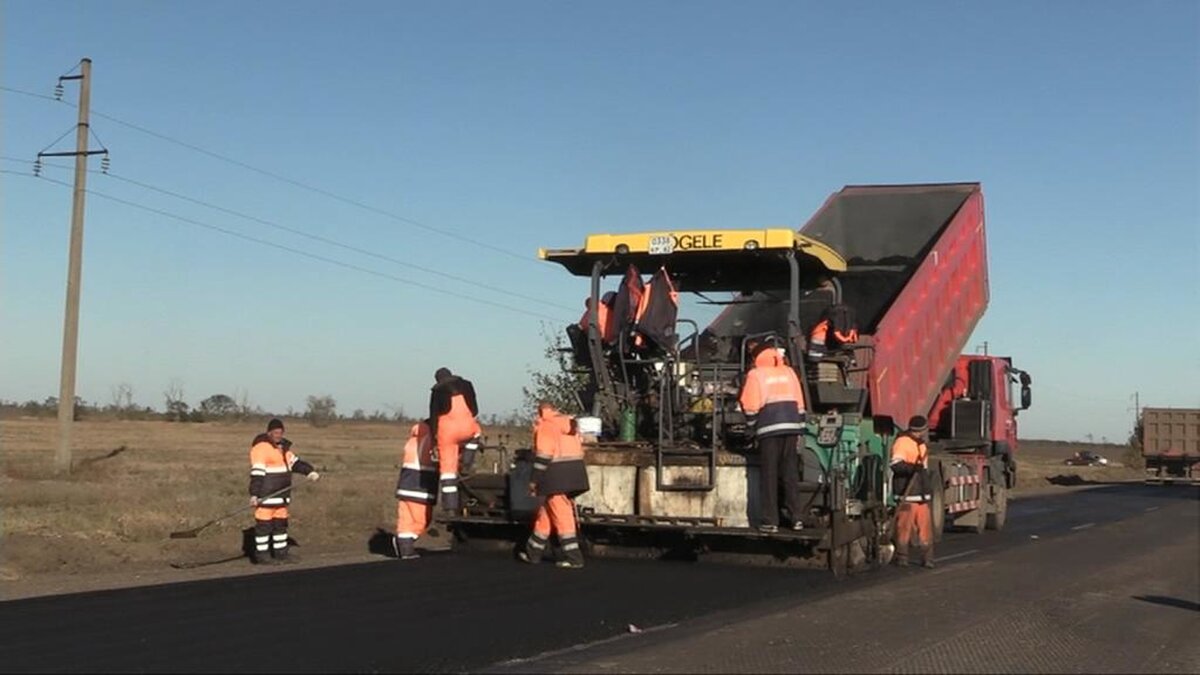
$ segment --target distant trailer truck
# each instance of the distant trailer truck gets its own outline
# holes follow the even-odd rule
[[[1158,408],[1143,408],[1141,422],[1141,443],[1146,473],[1146,482],[1160,484],[1179,482],[1200,485],[1200,409]]]

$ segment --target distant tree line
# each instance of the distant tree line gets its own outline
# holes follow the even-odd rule
[[[76,420],[90,419],[167,421],[184,423],[213,422],[241,422],[260,419],[264,421],[273,416],[303,419],[320,428],[335,422],[402,422],[411,420],[400,406],[388,411],[376,410],[369,413],[359,408],[350,415],[339,414],[335,398],[329,394],[308,396],[305,410],[298,412],[290,408],[284,413],[273,413],[251,403],[245,391],[235,391],[233,395],[218,393],[207,396],[194,405],[187,400],[182,382],[173,379],[162,393],[163,406],[159,408],[135,404],[133,387],[125,382],[112,388],[108,403],[86,401],[79,397],[75,399],[74,416]],[[58,416],[58,397],[50,396],[40,401],[30,400],[23,402],[0,399],[0,417],[9,419],[19,417],[53,418]]]

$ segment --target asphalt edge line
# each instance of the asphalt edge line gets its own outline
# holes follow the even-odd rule
[[[980,549],[970,549],[970,550],[946,556],[940,556],[935,558],[935,562],[943,562],[975,554],[980,552]]]
[[[493,665],[485,669],[486,672],[518,665],[532,663],[559,656],[583,651],[622,640],[658,632],[677,627],[679,623],[669,623],[639,630],[635,632],[626,632],[602,639],[544,652],[528,657],[524,657],[506,660]]]

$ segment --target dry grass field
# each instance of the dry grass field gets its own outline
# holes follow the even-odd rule
[[[116,421],[80,421],[75,428],[75,468],[70,476],[59,476],[52,470],[57,424],[49,419],[17,418],[0,422],[0,580],[15,580],[41,574],[130,570],[177,561],[217,559],[240,551],[242,529],[252,523],[250,512],[208,528],[195,539],[168,539],[170,532],[192,528],[248,503],[248,451],[251,440],[264,426],[259,423],[247,424]],[[316,484],[301,480],[294,491],[291,534],[298,541],[300,554],[337,551],[366,551],[368,540],[377,528],[393,529],[395,516],[394,486],[409,425],[398,423],[347,423],[317,429],[301,421],[291,421],[285,430],[299,456],[312,463],[323,476]],[[523,441],[519,430],[506,430],[514,443]],[[499,440],[496,430],[484,430],[490,443]]]
[[[85,420],[76,424],[75,471],[67,477],[56,475],[52,464],[56,425],[52,419],[17,418],[0,422],[0,580],[14,581],[46,575],[117,572],[164,568],[170,562],[211,560],[238,554],[243,528],[252,523],[249,512],[207,529],[196,539],[168,539],[169,532],[191,528],[247,503],[248,444],[263,424],[183,423]],[[314,553],[367,552],[367,543],[378,528],[393,529],[395,515],[394,486],[408,425],[397,423],[342,423],[319,429],[299,420],[289,422],[286,435],[295,443],[294,449],[323,474],[318,483],[300,482],[295,491],[291,532],[303,557]],[[1065,467],[1061,461],[1077,450],[1092,449],[1120,462],[1125,448],[1027,440],[1020,451],[1020,492],[1053,490],[1085,481],[1105,482],[1140,478],[1135,468]],[[488,429],[489,442],[497,442],[504,433],[511,448],[529,441],[525,430]]]

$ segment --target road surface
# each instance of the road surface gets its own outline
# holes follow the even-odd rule
[[[52,671],[427,672],[627,672],[782,671],[963,672],[1200,672],[1200,490],[1184,487],[1111,485],[1011,502],[1007,529],[1000,533],[947,535],[938,551],[940,567],[932,571],[890,568],[840,581],[817,570],[638,560],[597,559],[580,571],[525,566],[498,555],[428,555],[416,563],[373,563],[119,590],[0,602],[0,672]]]

